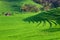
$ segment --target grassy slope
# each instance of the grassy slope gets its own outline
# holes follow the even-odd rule
[[[25,22],[21,20],[29,16],[36,15],[34,14],[17,14],[14,16],[8,16],[10,17],[4,16],[0,16],[0,40],[60,40],[59,37],[60,39],[60,32],[59,31],[55,32],[50,33],[52,32],[44,32],[40,30],[47,29],[48,27],[47,23],[46,26],[43,27],[41,26],[42,24],[38,27],[36,27],[37,23],[33,23],[35,24],[31,23],[30,24],[27,22]],[[0,6],[1,4],[0,8],[0,12],[2,12],[11,11],[12,9],[10,6],[13,4],[11,3],[0,1]],[[24,3],[27,3],[27,1],[24,1]],[[29,0],[28,4],[30,2]],[[15,3],[15,2],[14,1],[14,3]],[[17,4],[18,4],[18,3],[17,2]]]
[[[19,6],[26,4],[30,4],[37,5],[37,7],[40,7],[40,5],[33,2],[34,1],[28,0],[23,0],[21,1],[16,1],[10,2],[4,1],[0,1],[0,13],[3,12],[19,12],[17,11],[13,11],[15,10],[12,6],[16,5]]]
[[[40,31],[47,28],[49,27],[46,27],[47,25],[43,27],[41,25],[38,27],[36,27],[37,23],[30,23],[30,24],[27,22],[22,21],[23,18],[28,17],[28,15],[34,15],[32,14],[27,14],[23,15],[23,14],[19,16],[12,16],[8,17],[4,16],[0,16],[0,40],[44,40],[57,39],[58,40],[60,37],[60,33],[59,35],[60,32],[59,31],[55,32],[50,33],[52,32],[46,32]]]

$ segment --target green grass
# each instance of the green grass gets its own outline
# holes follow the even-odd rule
[[[17,5],[28,4],[26,3],[31,4],[29,3],[34,4],[38,6],[39,6],[39,5],[30,0],[24,0],[26,1],[21,2],[23,1],[19,2],[12,2],[0,1],[0,14],[3,12],[8,12],[15,13],[13,14],[15,15],[9,16],[5,16],[1,15],[0,18],[0,40],[60,40],[60,31],[48,32],[49,28],[49,24],[47,22],[45,27],[44,25],[43,27],[43,23],[42,23],[38,26],[37,27],[38,23],[34,23],[30,22],[32,23],[26,22],[24,22],[23,19],[29,17],[30,16],[37,15],[35,13],[27,12],[24,13],[24,11],[22,15],[21,13],[17,11],[13,11],[14,7],[13,9],[11,6],[16,4]],[[54,25],[54,29],[55,28],[59,28],[59,25],[57,26]],[[46,29],[47,29],[47,31],[42,31]],[[15,14],[16,13],[20,13],[19,14]],[[57,29],[57,30],[58,30],[59,29]]]
[[[60,39],[60,32],[59,31],[53,32],[49,32],[45,31],[45,32],[41,30],[44,30],[49,28],[49,27],[46,23],[46,26],[42,26],[42,23],[41,25],[37,27],[37,24],[39,23],[34,23],[30,22],[32,23],[24,22],[23,20],[24,18],[29,17],[29,15],[31,16],[36,14],[20,14],[19,15],[20,16],[16,16],[18,15],[17,13],[15,16],[0,16],[0,40],[60,40],[59,37]]]

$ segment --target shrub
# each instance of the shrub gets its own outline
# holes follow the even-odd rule
[[[37,6],[29,4],[25,4],[25,5],[21,7],[21,11],[28,12],[37,12],[41,9],[37,7]]]

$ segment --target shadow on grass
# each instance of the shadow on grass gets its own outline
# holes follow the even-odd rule
[[[21,10],[20,11],[20,6],[16,5],[14,5],[10,6],[14,9],[11,10],[20,12]]]
[[[51,28],[49,29],[43,30],[41,31],[48,32],[55,32],[60,31],[60,28]]]
[[[47,39],[50,40],[60,40],[60,38],[53,38],[51,39]]]
[[[23,19],[25,22],[30,22],[28,23],[33,22],[33,23],[38,22],[36,23],[41,22],[37,25],[40,25],[43,21],[45,25],[47,21],[50,25],[50,29],[51,28],[53,24],[58,25],[60,25],[60,8],[57,8],[52,10],[46,12],[42,12],[36,15]]]

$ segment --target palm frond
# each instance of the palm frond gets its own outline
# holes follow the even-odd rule
[[[25,19],[24,20],[24,21],[33,22],[34,23],[35,22],[39,23],[37,22],[41,22],[39,24],[43,22],[46,23],[47,21],[50,25],[51,28],[53,24],[52,23],[56,24],[55,25],[59,24],[60,26],[60,8],[54,8],[56,9],[52,9],[48,11],[39,13],[39,14],[29,17]]]

